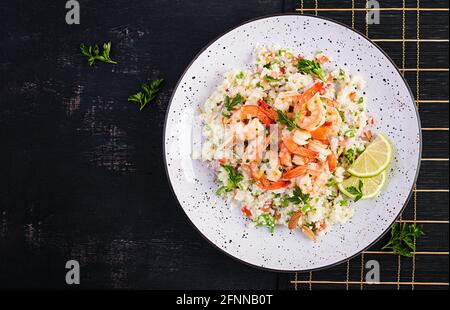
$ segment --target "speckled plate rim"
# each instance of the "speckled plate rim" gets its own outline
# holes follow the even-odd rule
[[[221,252],[234,259],[244,264],[261,270],[284,273],[305,272],[309,272],[327,269],[352,259],[371,247],[381,239],[391,228],[403,212],[412,196],[413,190],[417,181],[420,169],[422,153],[422,131],[420,117],[414,96],[409,85],[404,77],[395,63],[385,51],[365,35],[358,31],[341,22],[325,17],[306,14],[285,13],[274,14],[266,15],[248,20],[239,24],[217,36],[200,50],[186,67],[173,90],[166,112],[163,130],[163,135],[162,140],[164,167],[171,191],[183,213],[190,223],[203,238]],[[264,267],[250,263],[234,256],[222,249],[204,235],[200,230],[191,220],[179,201],[172,184],[169,174],[166,156],[166,150],[165,146],[168,115],[176,92],[186,73],[199,56],[213,44],[222,37],[228,33],[242,26],[255,21],[280,16],[304,16],[312,18],[324,20],[345,27],[366,40],[375,47],[390,61],[408,90],[417,118],[419,133],[419,153],[417,166],[413,184],[405,201],[402,207],[390,225],[379,236],[363,249],[348,257],[331,264],[315,268],[296,270],[287,270]]]

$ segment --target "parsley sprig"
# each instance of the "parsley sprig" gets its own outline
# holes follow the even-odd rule
[[[325,78],[327,74],[326,70],[323,69],[317,62],[310,60],[308,60],[303,58],[298,61],[297,65],[297,69],[301,72],[303,72],[309,74],[313,74],[320,78],[321,80],[325,81]]]
[[[224,107],[225,107],[227,111],[232,111],[235,106],[243,102],[244,99],[243,98],[239,92],[231,101],[231,98],[227,95],[225,98],[224,103]]]
[[[107,42],[103,44],[101,52],[99,47],[96,43],[94,46],[87,46],[83,43],[80,44],[80,48],[82,55],[88,58],[89,65],[91,66],[96,62],[94,61],[99,61],[107,63],[117,64],[117,62],[112,60],[110,57],[111,46],[111,42]]]
[[[391,238],[389,242],[381,249],[385,250],[388,249],[392,250],[394,254],[398,254],[402,256],[411,257],[416,248],[414,240],[424,235],[423,228],[415,224],[403,223],[395,223],[391,230]]]
[[[229,192],[235,189],[243,179],[243,175],[235,170],[231,165],[221,165],[223,169],[227,172],[228,176],[228,180],[226,184],[218,188],[216,192],[217,195],[221,195],[225,193],[225,192]]]
[[[308,212],[311,208],[310,204],[309,203],[311,199],[309,194],[304,194],[298,186],[297,185],[294,189],[293,194],[292,196],[284,196],[281,200],[281,207],[286,207],[291,203],[292,203],[296,205],[302,205],[301,211],[304,213]]]
[[[136,93],[128,97],[128,101],[137,103],[139,107],[139,110],[141,110],[150,102],[155,98],[164,80],[162,79],[157,79],[155,80],[154,80],[148,84],[144,83],[141,85],[142,91]]]
[[[355,196],[354,199],[354,201],[357,201],[361,199],[363,195],[362,191],[363,185],[363,183],[360,179],[356,188],[355,186],[350,186],[345,189],[351,194]]]
[[[288,130],[291,131],[295,129],[301,113],[301,111],[298,112],[295,116],[293,121],[290,120],[287,114],[283,113],[281,110],[277,110],[278,120],[277,118],[278,122],[279,122],[286,125]]]

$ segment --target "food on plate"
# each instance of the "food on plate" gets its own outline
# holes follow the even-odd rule
[[[375,197],[380,191],[386,180],[386,170],[392,157],[392,146],[383,134],[375,135],[372,131],[374,117],[366,115],[366,101],[364,97],[365,82],[360,76],[349,73],[345,68],[335,69],[331,57],[321,52],[308,56],[295,54],[288,49],[277,47],[259,47],[256,52],[255,60],[251,69],[233,70],[225,74],[223,81],[206,101],[199,114],[203,124],[204,140],[200,154],[196,156],[207,162],[216,173],[218,186],[217,194],[239,205],[243,215],[255,226],[267,226],[273,233],[277,225],[284,225],[291,229],[298,229],[314,241],[318,234],[335,224],[344,223],[354,215],[354,201]]]

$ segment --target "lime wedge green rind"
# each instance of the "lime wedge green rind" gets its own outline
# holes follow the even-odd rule
[[[378,175],[386,169],[390,163],[392,159],[393,155],[393,150],[391,144],[388,139],[384,134],[380,133],[375,139],[366,149],[355,161],[352,166],[347,171],[354,176],[367,178],[368,177],[372,177]]]

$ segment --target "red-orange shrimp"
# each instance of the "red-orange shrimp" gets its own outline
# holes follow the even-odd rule
[[[242,106],[241,111],[241,121],[247,119],[255,117],[258,118],[261,123],[267,126],[268,126],[276,121],[267,115],[261,107],[254,105],[245,105],[247,106]]]
[[[256,180],[256,184],[261,188],[267,190],[275,190],[287,187],[290,183],[290,182],[285,180],[281,180],[274,182],[269,181],[265,175],[263,174],[260,178]]]
[[[241,210],[244,215],[248,218],[250,218],[252,215],[251,211],[245,206],[241,208]]]
[[[332,152],[327,156],[327,161],[328,167],[330,171],[330,172],[334,172],[336,168],[337,164],[337,159],[336,155]]]
[[[296,177],[301,176],[307,173],[308,171],[308,169],[306,165],[302,165],[304,166],[298,166],[284,173],[282,177],[283,180],[288,180]]]
[[[314,85],[307,89],[302,93],[299,95],[298,100],[294,106],[294,113],[298,113],[302,108],[302,104],[303,104],[311,100],[316,94],[321,92],[325,90],[326,85],[322,82],[318,82],[314,84]]]
[[[339,131],[342,124],[342,119],[337,109],[334,107],[327,106],[326,113],[326,122],[328,125],[330,131],[329,134],[332,135],[336,135]]]
[[[315,177],[313,185],[312,193],[316,193],[320,191],[325,185],[328,181],[330,174],[330,173],[325,170],[321,170],[323,171],[318,175]]]
[[[301,105],[301,114],[298,121],[297,125],[301,128],[309,131],[313,131],[319,127],[325,122],[326,116],[326,110],[322,101],[319,96],[315,96],[310,100],[306,102]]]
[[[319,154],[319,153],[312,150],[310,150],[295,143],[291,137],[287,137],[283,139],[284,146],[285,145],[289,152],[305,157],[310,158],[318,158]]]
[[[283,143],[280,144],[280,145],[279,160],[281,164],[282,165],[286,167],[291,167],[292,165],[292,158],[291,154]]]

